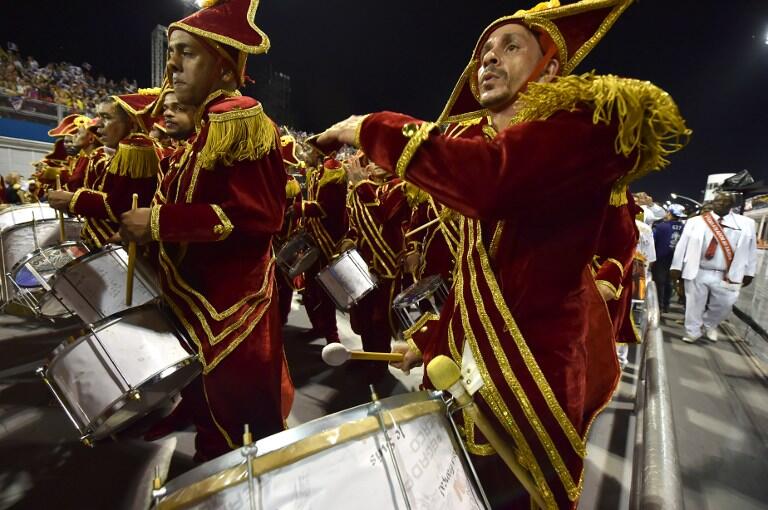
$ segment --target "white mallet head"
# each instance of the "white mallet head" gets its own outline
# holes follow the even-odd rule
[[[322,358],[325,363],[331,366],[339,366],[347,362],[351,357],[350,351],[345,346],[338,342],[334,342],[325,346],[322,351]]]

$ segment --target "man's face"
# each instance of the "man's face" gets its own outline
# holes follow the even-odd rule
[[[193,107],[185,105],[179,102],[178,97],[176,93],[167,93],[164,99],[163,110],[163,115],[165,122],[167,135],[174,139],[179,140],[188,138],[194,128],[193,114],[195,110]]]
[[[534,34],[525,27],[518,24],[508,24],[500,27],[492,32],[481,48],[479,56],[480,65],[477,74],[477,81],[481,105],[493,111],[500,111],[510,105],[515,95],[525,83],[542,57],[541,48]]]
[[[72,147],[78,151],[79,151],[91,144],[92,140],[92,134],[88,131],[86,127],[80,127],[72,139]]]
[[[109,148],[114,149],[118,147],[120,141],[129,135],[131,131],[132,125],[128,116],[115,102],[102,102],[97,109],[98,116],[101,120],[101,125],[98,130],[99,137],[104,145]]]
[[[733,206],[733,200],[729,195],[725,194],[717,194],[712,202],[712,210],[720,216],[724,216],[728,214]]]
[[[223,73],[221,62],[192,35],[184,31],[176,29],[170,34],[169,41],[167,68],[169,74],[179,102],[196,107],[202,104],[206,97],[216,89]]]
[[[74,139],[75,141],[75,135],[68,135],[64,137],[64,147],[67,154],[71,156],[78,154],[79,148],[75,146]]]

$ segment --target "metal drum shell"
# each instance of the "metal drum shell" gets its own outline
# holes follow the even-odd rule
[[[54,349],[46,363],[38,372],[54,395],[80,434],[81,439],[94,440],[102,439],[124,428],[144,416],[176,394],[202,371],[197,355],[191,354],[192,349],[184,336],[165,311],[155,302],[121,312],[92,326],[76,339],[65,341]],[[168,343],[169,351],[176,357],[170,357],[168,365],[160,364],[160,369],[147,369],[145,364],[139,369],[149,373],[134,381],[126,380],[120,367],[115,362],[102,342],[97,340],[103,353],[94,352],[94,356],[101,357],[103,373],[114,367],[118,372],[111,372],[115,385],[125,385],[122,391],[118,388],[118,396],[96,408],[97,412],[92,415],[82,408],[79,400],[72,398],[71,389],[75,388],[81,397],[86,393],[87,385],[81,387],[80,383],[64,386],[58,377],[71,361],[68,356],[91,340],[118,326],[126,326],[120,322],[138,319],[149,314],[153,328],[146,331],[157,333],[152,340],[155,345],[140,340],[155,349],[159,341],[177,342],[178,346]],[[122,341],[136,343],[138,338],[134,335],[127,335]],[[115,393],[115,388],[99,385],[99,391]],[[82,366],[78,366],[77,374],[81,378],[85,373]],[[173,390],[158,393],[161,384]],[[89,375],[93,380],[97,378],[92,371]],[[152,401],[147,401],[147,395],[151,396]]]
[[[375,276],[371,274],[366,263],[355,248],[342,253],[327,266],[319,272],[316,278],[340,310],[347,311],[354,306],[377,287],[377,282]],[[341,277],[344,272],[355,272],[356,278],[350,282],[355,286],[346,284]]]

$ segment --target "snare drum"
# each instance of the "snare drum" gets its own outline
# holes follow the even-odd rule
[[[73,342],[66,341],[54,350],[46,365],[37,370],[75,426],[84,442],[101,439],[123,428],[170,399],[200,373],[201,368],[196,356],[183,347],[187,343],[158,305],[153,303],[125,311],[92,327],[91,331]]]
[[[7,208],[0,213],[0,261],[3,276],[7,276],[11,269],[29,254],[38,250],[55,246],[61,243],[59,222],[56,218],[56,211],[45,204],[31,204],[24,206]],[[64,221],[65,227],[65,241],[77,241],[80,237],[81,223],[76,219],[67,217]],[[15,286],[3,278],[3,290],[2,303],[8,302],[16,292]]]
[[[410,329],[427,313],[433,314],[438,316],[448,296],[448,288],[440,275],[432,275],[420,280],[398,295],[393,302],[393,309],[399,320],[403,331]]]
[[[108,245],[99,251],[93,252],[72,261],[57,272],[50,281],[50,285],[55,295],[74,313],[85,323],[95,323],[125,309],[129,308],[125,303],[128,256],[125,249],[117,245]],[[160,292],[152,271],[137,257],[135,267],[132,306],[138,306],[148,302],[159,296]]]
[[[308,270],[319,259],[319,250],[315,245],[310,235],[304,231],[300,231],[291,237],[281,248],[278,252],[276,257],[277,263],[287,276],[292,279]]]
[[[485,508],[483,495],[439,392],[420,392],[399,395],[356,407],[312,421],[269,437],[201,465],[173,480],[155,494],[156,510],[195,509],[233,509],[248,508],[294,510],[310,508],[345,510],[388,510],[399,508],[458,510]],[[245,460],[249,460],[252,468],[250,475]]]
[[[333,300],[339,309],[346,311],[355,305],[365,296],[376,288],[376,279],[369,271],[367,265],[357,250],[352,249],[343,253],[317,275],[317,280]]]
[[[88,249],[83,243],[70,241],[50,248],[38,249],[29,254],[17,263],[7,276],[10,296],[37,316],[53,319],[70,316],[71,312],[62,304],[50,290],[49,280],[55,272],[73,260],[88,253]]]

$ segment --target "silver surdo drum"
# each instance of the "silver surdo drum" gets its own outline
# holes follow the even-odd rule
[[[38,369],[38,373],[44,380],[76,428],[82,441],[87,444],[116,432],[171,399],[201,371],[200,365],[185,340],[159,304],[151,303],[121,312],[93,326],[87,333],[73,341],[67,341],[56,347],[45,366]]]
[[[312,421],[245,446],[187,472],[153,493],[157,510],[195,509],[281,509],[388,510],[402,508],[456,510],[485,508],[478,484],[440,392],[420,392],[399,395],[356,407]]]
[[[370,272],[366,263],[356,249],[351,249],[343,253],[317,275],[317,280],[333,300],[338,308],[347,311],[369,293],[376,288],[376,279]]]
[[[52,247],[38,249],[28,254],[15,265],[7,276],[7,281],[12,282],[16,295],[14,299],[28,308],[35,316],[51,319],[61,318],[71,316],[71,312],[59,300],[51,290],[49,282],[55,272],[74,260],[88,253],[88,249],[83,243],[71,241]]]
[[[276,258],[278,265],[286,274],[291,279],[308,270],[319,259],[319,250],[315,245],[310,235],[305,231],[299,231],[289,239],[285,243],[278,252]]]
[[[41,203],[10,207],[0,211],[0,263],[3,276],[2,291],[2,304],[8,303],[18,293],[18,289],[8,275],[12,268],[29,254],[36,251],[58,245],[62,242],[60,232],[59,222],[56,211],[46,204]],[[81,226],[79,220],[67,217],[64,221],[65,229],[65,241],[79,241]]]
[[[422,279],[399,294],[393,301],[393,309],[400,323],[403,332],[415,326],[427,313],[438,316],[448,296],[448,288],[440,275],[433,275]]]
[[[128,308],[125,303],[128,255],[123,247],[116,245],[107,245],[101,250],[90,253],[71,262],[58,271],[50,281],[50,285],[53,291],[66,307],[88,324],[96,323]],[[151,301],[160,295],[154,273],[137,257],[135,266],[132,305],[137,306]]]

